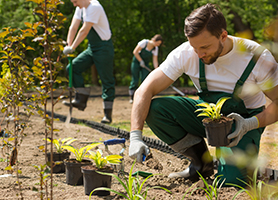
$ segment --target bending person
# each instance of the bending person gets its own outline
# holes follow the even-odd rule
[[[111,38],[111,32],[106,14],[100,3],[96,0],[70,0],[76,8],[68,33],[67,40],[67,45],[64,49],[64,54],[72,54],[79,44],[87,37],[88,41],[89,41],[88,48],[81,53],[75,58],[74,58],[72,63],[73,71],[73,86],[76,91],[75,97],[72,101],[73,107],[83,111],[87,105],[88,98],[90,94],[90,88],[84,88],[84,80],[82,73],[90,69],[93,64],[95,65],[102,84],[102,96],[103,100],[104,116],[101,122],[104,123],[111,123],[112,119],[112,113],[113,103],[115,96],[115,82],[113,74],[114,47]],[[64,101],[63,103],[67,106],[71,106],[69,102]],[[79,29],[80,22],[83,22],[82,27]],[[69,64],[67,67],[67,72],[69,69]]]
[[[163,40],[161,35],[157,34],[150,40],[146,39],[141,40],[137,45],[133,51],[134,56],[133,57],[131,67],[131,71],[132,79],[130,83],[129,90],[130,99],[130,103],[132,103],[135,90],[138,88],[140,78],[141,78],[141,82],[143,82],[145,78],[146,78],[150,71],[149,64],[152,58],[154,68],[157,68],[159,64],[158,63],[158,53],[159,49],[158,47],[162,44]]]

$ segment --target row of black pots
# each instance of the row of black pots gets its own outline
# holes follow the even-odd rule
[[[95,171],[101,171],[109,173],[113,173],[113,168],[109,167],[99,170],[94,166],[93,166],[91,161],[83,159],[81,163],[75,160],[77,159],[69,159],[70,153],[68,152],[64,152],[59,154],[57,153],[53,153],[53,162],[56,162],[53,165],[53,173],[62,173],[66,172],[66,183],[69,185],[84,185],[85,193],[86,195],[90,195],[90,194],[95,188],[102,187],[111,188],[111,183],[112,177],[110,176],[100,174]],[[95,192],[91,195],[105,196],[110,195],[110,191],[100,190]],[[50,152],[47,155],[49,162],[50,160]]]

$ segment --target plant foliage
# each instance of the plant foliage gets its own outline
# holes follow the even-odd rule
[[[128,178],[124,178],[126,179],[123,181],[116,175],[111,173],[107,173],[96,171],[100,174],[107,175],[114,177],[117,181],[118,179],[119,183],[123,186],[126,193],[126,194],[121,193],[110,188],[101,187],[99,188],[94,189],[90,194],[89,200],[90,198],[91,200],[91,195],[92,195],[94,191],[103,190],[109,191],[114,193],[124,198],[124,199],[133,200],[143,199],[147,199],[148,190],[151,189],[162,189],[171,194],[171,193],[172,192],[167,189],[159,186],[149,187],[147,187],[144,191],[143,187],[146,182],[150,177],[155,176],[152,174],[150,175],[141,182],[138,174],[136,177],[133,177],[132,175],[132,171],[136,161],[135,160],[130,170]]]
[[[121,161],[121,160],[123,157],[119,155],[110,155],[103,157],[103,153],[99,148],[96,152],[96,153],[90,150],[89,153],[91,155],[85,156],[93,160],[95,164],[98,169],[102,169],[104,167],[108,164],[112,164],[117,165],[122,162]]]
[[[48,138],[47,139],[48,142],[52,142],[54,145],[56,149],[57,153],[62,153],[64,149],[65,144],[66,145],[70,145],[73,142],[77,140],[78,139],[74,139],[71,137],[67,138],[65,138],[61,140],[61,138],[57,139],[59,140],[55,139],[51,140],[52,139]],[[46,138],[42,139],[45,140],[45,139]]]
[[[94,148],[100,144],[103,144],[99,142],[95,142],[97,143],[93,143],[80,148],[79,149],[69,145],[64,145],[64,147],[63,148],[71,152],[75,155],[76,160],[80,162],[84,159],[89,150],[92,150],[90,149]]]
[[[200,106],[205,108],[200,108],[195,111],[196,112],[202,112],[196,116],[201,116],[208,117],[212,120],[216,120],[220,119],[222,115],[221,113],[221,109],[223,105],[226,101],[227,100],[231,98],[229,97],[222,97],[215,103],[217,104],[204,102],[196,105],[196,106]]]

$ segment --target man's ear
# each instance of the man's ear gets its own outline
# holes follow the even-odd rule
[[[227,39],[228,35],[228,34],[226,30],[223,30],[221,35],[220,36],[221,41],[223,42]]]

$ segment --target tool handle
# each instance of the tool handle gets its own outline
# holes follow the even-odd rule
[[[124,144],[126,140],[124,139],[126,138],[121,138],[119,139],[110,139],[103,142],[105,146],[106,145],[113,145],[120,144]]]
[[[70,63],[69,70],[69,88],[72,88],[72,81],[73,83],[72,78],[72,63],[73,57],[68,57],[69,65]]]
[[[149,176],[154,175],[152,173],[143,171],[138,171],[132,174],[132,176],[134,176],[138,175],[143,177],[146,178]]]
[[[146,159],[146,155],[144,154],[142,154],[142,161],[145,161]]]

